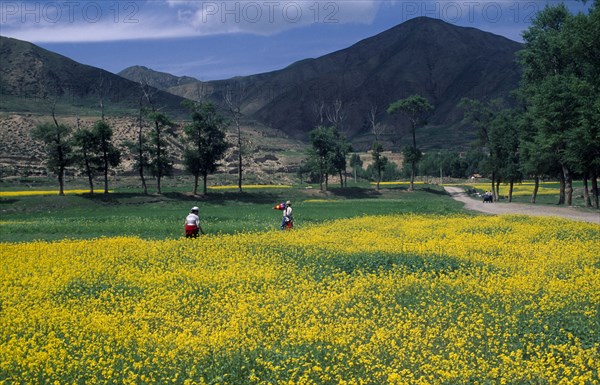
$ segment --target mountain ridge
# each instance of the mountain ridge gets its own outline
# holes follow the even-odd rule
[[[420,17],[402,23],[376,35],[357,42],[346,48],[315,58],[300,60],[282,69],[243,77],[202,82],[194,82],[168,87],[166,91],[186,98],[197,99],[204,97],[219,104],[227,91],[243,86],[242,110],[246,116],[283,131],[292,137],[306,139],[308,133],[315,125],[328,122],[316,110],[319,104],[330,108],[335,101],[342,101],[346,118],[344,130],[350,138],[356,139],[368,134],[367,117],[371,107],[376,106],[380,113],[379,120],[389,131],[399,126],[406,128],[407,122],[383,113],[391,102],[415,94],[420,94],[428,99],[436,108],[430,123],[447,130],[461,125],[462,113],[456,106],[462,97],[481,99],[507,98],[511,90],[517,88],[521,73],[515,62],[515,54],[523,45],[504,37],[470,27],[460,27],[435,19]]]

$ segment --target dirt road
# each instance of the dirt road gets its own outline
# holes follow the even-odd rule
[[[449,186],[444,186],[444,189],[456,200],[465,203],[465,209],[473,210],[491,214],[517,214],[535,216],[547,216],[560,217],[573,220],[594,223],[600,225],[600,213],[580,210],[576,208],[566,207],[556,207],[545,205],[538,205],[515,203],[484,203],[480,200],[472,199],[462,188]]]

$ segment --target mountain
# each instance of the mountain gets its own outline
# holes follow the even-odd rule
[[[79,63],[30,43],[11,38],[0,36],[0,96],[4,102],[0,109],[11,112],[30,101],[39,106],[39,100],[55,100],[84,107],[97,108],[101,98],[109,109],[138,109],[142,92],[139,84],[101,69]],[[155,104],[174,114],[183,113],[181,103],[184,99],[176,95],[156,89],[149,89]],[[14,100],[18,103],[8,103]]]
[[[185,76],[179,77],[168,73],[155,71],[143,66],[133,66],[125,69],[118,73],[118,75],[125,78],[139,83],[146,84],[152,87],[163,90],[181,85],[200,82],[197,79]]]
[[[235,90],[242,88],[242,110],[245,115],[297,138],[306,139],[309,131],[322,121],[319,107],[331,108],[336,100],[341,100],[344,117],[344,127],[349,136],[357,140],[369,132],[368,117],[371,108],[376,105],[380,124],[389,127],[407,127],[408,123],[397,117],[390,116],[385,112],[390,102],[415,94],[424,95],[436,108],[430,122],[436,129],[434,137],[442,147],[446,141],[443,134],[462,129],[456,136],[462,137],[467,132],[461,123],[462,112],[456,107],[462,97],[467,97],[487,100],[506,96],[519,84],[520,72],[515,62],[515,52],[522,48],[521,44],[497,35],[472,28],[460,27],[435,19],[421,17],[410,20],[372,37],[361,41],[348,48],[317,58],[300,61],[278,71],[225,80],[182,84],[165,88],[170,92],[180,96],[193,99],[203,94],[220,104],[227,89]]]

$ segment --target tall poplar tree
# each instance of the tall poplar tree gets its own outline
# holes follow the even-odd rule
[[[403,99],[401,99],[391,104],[387,110],[389,114],[393,114],[397,112],[408,118],[411,126],[410,131],[412,138],[412,146],[404,150],[405,160],[411,164],[411,177],[409,190],[414,191],[414,181],[417,169],[417,164],[421,157],[421,151],[417,148],[416,137],[416,130],[426,125],[428,119],[434,108],[425,98],[419,95],[413,95]]]
[[[161,182],[162,178],[172,174],[173,164],[169,157],[167,143],[167,137],[174,135],[175,124],[163,112],[154,111],[149,114],[149,118],[151,122],[151,130],[149,134],[149,149],[150,155],[149,164],[152,174],[156,177],[157,183],[157,193],[162,195]]]

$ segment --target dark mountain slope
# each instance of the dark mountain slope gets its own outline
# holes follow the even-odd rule
[[[278,71],[250,76],[203,83],[192,83],[169,88],[170,92],[194,99],[200,88],[216,102],[220,102],[227,88],[236,89],[243,86],[243,110],[246,115],[298,138],[306,138],[307,132],[320,122],[319,105],[330,106],[337,98],[343,102],[345,115],[345,129],[352,137],[365,133],[368,113],[372,106],[377,106],[382,124],[390,126],[404,123],[385,114],[386,107],[395,100],[414,94],[421,94],[437,107],[430,123],[450,128],[460,122],[462,115],[456,106],[462,97],[485,99],[504,97],[518,86],[520,75],[515,60],[515,52],[521,49],[521,44],[496,35],[472,28],[458,27],[439,20],[422,17],[410,20],[373,37],[363,40],[348,48],[314,59],[303,60]]]
[[[34,99],[55,99],[80,104],[92,104],[97,105],[101,98],[105,104],[117,105],[122,108],[138,108],[142,92],[139,84],[98,68],[78,63],[68,58],[24,41],[0,36],[0,94],[7,98]],[[183,99],[173,94],[155,89],[150,89],[155,105],[174,113],[179,113],[182,109],[180,105]]]

